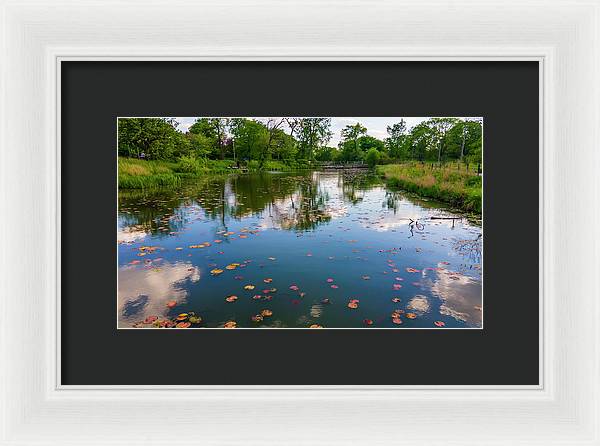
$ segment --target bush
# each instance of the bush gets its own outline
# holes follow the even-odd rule
[[[378,164],[380,157],[380,151],[375,148],[371,148],[367,153],[365,159],[365,160],[370,167],[373,167]]]
[[[177,165],[174,170],[179,173],[194,174],[198,174],[204,172],[206,169],[204,163],[198,159],[191,156],[182,156],[178,161]]]

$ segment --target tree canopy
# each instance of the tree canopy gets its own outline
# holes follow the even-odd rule
[[[185,133],[177,129],[178,123],[172,118],[120,118],[118,122],[118,150],[120,156],[162,160],[176,160],[184,156],[215,159],[233,159],[239,161],[257,160],[261,167],[266,160],[308,160],[342,162],[362,161],[370,164],[413,160],[423,162],[434,162],[461,161],[469,163],[480,163],[482,155],[482,123],[480,119],[431,118],[408,129],[405,119],[387,127],[387,137],[382,140],[370,135],[367,127],[358,122],[342,129],[340,133],[341,139],[337,147],[327,146],[333,135],[331,118],[218,118],[200,117],[194,122]]]

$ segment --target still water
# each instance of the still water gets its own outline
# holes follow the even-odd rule
[[[118,326],[146,328],[176,325],[192,328],[235,326],[239,328],[395,328],[480,328],[482,324],[482,233],[480,225],[435,203],[390,190],[375,177],[366,172],[311,172],[214,175],[187,181],[180,188],[145,191],[120,191],[118,219]]]

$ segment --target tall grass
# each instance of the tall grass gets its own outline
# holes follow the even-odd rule
[[[183,178],[196,178],[211,173],[226,173],[235,171],[237,164],[234,160],[213,160],[184,156],[173,162],[153,160],[143,160],[119,157],[118,161],[119,189],[139,189],[163,186],[179,186]],[[291,171],[312,168],[309,161],[303,160],[266,160],[261,169],[259,161],[253,160],[246,163],[241,163],[241,167],[250,171],[268,170],[285,171]]]
[[[441,201],[466,211],[481,213],[482,207],[482,177],[474,173],[459,169],[455,166],[433,168],[429,165],[423,165],[416,163],[406,163],[381,166],[377,170],[385,177],[389,185],[426,197]]]
[[[181,178],[174,171],[176,163],[161,161],[148,161],[118,157],[118,187],[124,189],[128,189],[149,188],[163,186],[176,186],[181,184]]]

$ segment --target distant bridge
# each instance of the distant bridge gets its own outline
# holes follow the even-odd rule
[[[360,162],[348,163],[323,162],[324,163],[317,163],[315,167],[325,170],[340,170],[361,169],[368,169],[369,167],[368,165]]]

